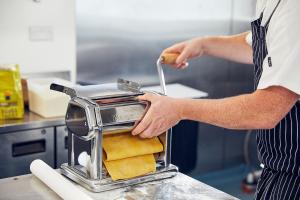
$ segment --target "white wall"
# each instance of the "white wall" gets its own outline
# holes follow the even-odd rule
[[[68,71],[71,71],[71,78],[74,82],[76,71],[76,58],[75,15],[75,0],[0,0],[0,64],[5,63],[16,63],[20,64],[22,74]]]

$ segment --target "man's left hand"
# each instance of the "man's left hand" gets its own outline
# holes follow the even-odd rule
[[[151,138],[159,135],[166,131],[170,128],[178,123],[181,119],[180,112],[181,110],[179,105],[179,100],[169,97],[165,96],[161,96],[148,93],[137,98],[141,100],[149,101],[151,104],[149,109],[142,120],[132,132],[133,135],[138,135],[143,138]]]

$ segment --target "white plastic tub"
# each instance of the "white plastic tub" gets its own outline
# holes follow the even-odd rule
[[[29,107],[30,111],[34,112],[46,118],[56,117],[60,117],[65,115],[68,103],[70,97],[62,93],[50,90],[50,84],[54,82],[57,83],[65,85],[72,85],[72,83],[68,81],[62,79],[52,78],[33,78],[35,79],[31,79],[27,80],[28,84]]]

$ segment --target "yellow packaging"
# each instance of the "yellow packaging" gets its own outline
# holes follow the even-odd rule
[[[24,107],[22,90],[20,74],[19,67],[18,65],[0,65],[0,119],[14,119],[23,118],[24,114]]]

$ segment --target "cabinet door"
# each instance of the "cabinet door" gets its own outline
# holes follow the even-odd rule
[[[45,128],[43,129],[36,129],[3,134],[0,135],[0,178],[2,178],[19,175],[30,173],[30,165],[33,160],[37,159],[41,159],[52,167],[54,167],[54,128]]]
[[[66,126],[59,126],[57,127],[56,128],[56,168],[59,168],[61,164],[66,163],[68,162],[67,158],[68,152],[68,132]]]

